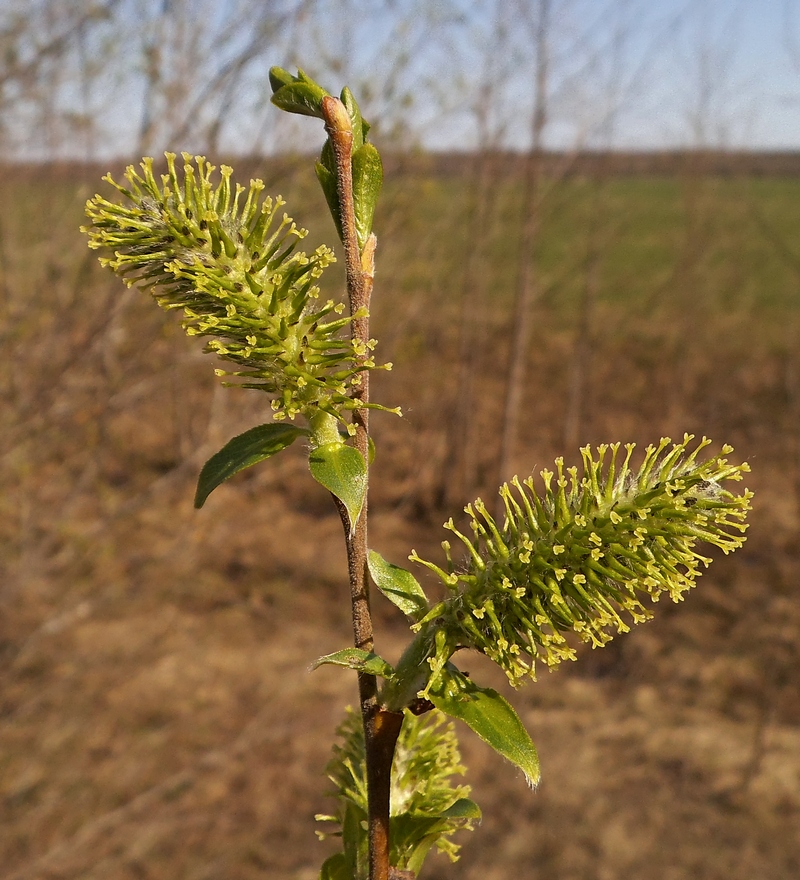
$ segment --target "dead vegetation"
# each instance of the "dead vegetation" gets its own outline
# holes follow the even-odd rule
[[[293,450],[220,488],[200,513],[190,507],[198,467],[231,435],[269,417],[261,395],[217,388],[209,359],[145,298],[101,273],[77,232],[83,200],[100,185],[84,175],[44,168],[35,176],[2,170],[7,211],[0,222],[0,385],[3,395],[0,515],[0,856],[6,877],[17,879],[314,880],[327,849],[313,839],[313,814],[325,808],[323,768],[344,703],[355,699],[354,680],[331,669],[307,673],[311,661],[350,642],[345,564],[336,514],[323,491],[305,476],[302,450]],[[797,269],[771,238],[792,243],[800,219],[795,178],[621,177],[609,183],[600,287],[592,313],[583,442],[650,441],[691,431],[731,443],[751,464],[755,504],[749,542],[735,559],[719,559],[684,606],[662,608],[655,622],[525,689],[515,699],[540,750],[545,780],[535,795],[488,749],[462,735],[473,792],[486,818],[456,867],[434,859],[428,878],[476,878],[787,880],[800,874],[800,633],[797,441]],[[455,404],[464,178],[399,168],[388,182],[374,319],[381,352],[396,368],[375,380],[374,398],[404,406],[405,419],[377,415],[371,544],[400,565],[411,548],[437,551],[452,452],[447,420]],[[527,473],[549,465],[562,448],[586,237],[586,189],[579,175],[552,192],[538,254],[541,284],[514,468]],[[509,169],[487,226],[492,267],[473,296],[480,309],[472,438],[476,482],[467,491],[489,497],[497,454],[513,260],[514,168]],[[390,607],[377,606],[385,654],[398,650],[405,627]],[[318,198],[304,178],[281,188],[306,223]],[[476,658],[465,665],[489,680],[494,672]]]

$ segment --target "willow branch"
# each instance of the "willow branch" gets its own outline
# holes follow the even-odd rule
[[[350,313],[354,316],[351,326],[352,337],[366,360],[369,340],[369,306],[374,274],[375,238],[371,234],[362,252],[358,244],[352,178],[352,156],[353,134],[349,115],[342,101],[330,96],[323,99],[322,107],[336,164],[337,184]],[[401,713],[389,713],[378,706],[376,678],[363,672],[358,675],[362,718],[364,724],[368,791],[370,880],[389,880],[389,814],[392,760],[403,717]],[[345,530],[350,581],[355,646],[370,651],[373,646],[373,630],[369,604],[367,572],[367,497],[358,521],[352,531],[344,505],[338,505]],[[354,411],[353,421],[356,428],[354,445],[369,465],[368,411],[366,405],[369,401],[369,374],[364,369],[352,397],[363,405]]]

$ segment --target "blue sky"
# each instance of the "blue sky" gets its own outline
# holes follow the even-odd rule
[[[708,145],[743,149],[800,150],[800,0],[552,0],[552,20],[549,122],[545,131],[546,145],[568,149],[578,145],[611,145],[619,148],[650,149]],[[522,63],[495,61],[488,65],[508,81],[499,91],[501,106],[496,121],[502,143],[523,149],[529,141],[532,91],[532,25],[523,23],[526,9],[537,9],[538,0],[455,0],[462,13],[462,26],[453,30],[435,23],[437,13],[452,13],[453,4],[438,0],[396,0],[394,7],[400,15],[413,7],[417,22],[403,32],[411,45],[424,34],[415,70],[440,84],[453,75],[475,95],[486,78],[488,50],[499,11],[506,9],[511,31],[502,45],[509,56],[516,52]],[[429,121],[420,137],[425,146],[446,149],[470,147],[476,144],[475,111],[460,93],[451,101],[427,101],[423,88],[416,91],[415,117]],[[367,12],[349,45],[379,43],[373,35],[390,31],[384,10],[372,17]],[[361,67],[357,56],[350,65],[356,76],[365,72],[380,78],[384,58],[364,50]],[[333,55],[344,42],[335,28],[321,29],[323,44]],[[606,126],[614,64],[618,68],[612,127]],[[374,2],[353,5],[367,10]]]
[[[739,69],[747,88],[751,88],[758,104],[753,135],[754,145],[776,148],[800,149],[800,4],[795,0],[750,0],[745,5],[742,24],[742,37]]]
[[[800,150],[800,0],[565,0],[553,3],[563,16],[554,26],[554,56],[561,47],[569,56],[571,40],[583,43],[582,52],[589,53],[581,27],[597,31],[596,48],[607,45],[615,14],[621,23],[620,95],[614,116],[613,131],[594,138],[594,143],[609,142],[620,148],[649,149],[703,145],[776,150]],[[603,118],[609,80],[602,82],[610,62],[606,51],[596,83],[579,81],[569,86],[569,59],[553,58],[551,119],[544,136],[549,145],[565,148],[593,138],[584,131],[594,111]],[[511,136],[512,145],[523,146],[528,136],[526,114],[520,114],[521,124]]]
[[[736,128],[741,145],[774,149],[800,149],[800,4],[795,0],[717,0],[706,5],[713,7],[711,18],[717,30],[719,42],[728,55],[730,68],[720,74],[729,80],[726,112],[732,116],[731,125]],[[712,42],[715,35],[712,31],[710,38]],[[736,118],[737,108],[741,115]]]
[[[382,145],[467,150],[481,144],[524,149],[530,144],[535,54],[535,13],[543,0],[269,0],[175,0],[169,9],[185,14],[187,20],[163,19],[163,0],[121,0],[114,19],[98,27],[96,43],[55,62],[50,78],[59,84],[50,101],[40,104],[12,98],[5,106],[7,130],[16,137],[16,153],[25,156],[58,154],[100,158],[168,148],[239,153],[266,152],[309,144],[308,123],[270,109],[266,72],[269,65],[302,66],[333,91],[348,83],[355,89]],[[548,0],[552,5],[546,146],[554,148],[605,147],[624,149],[665,149],[697,146],[800,151],[800,0]],[[153,136],[143,144],[145,49],[157,44],[163,63],[163,84],[185,96],[171,106],[156,101],[151,116],[159,121]],[[207,86],[255,37],[258,49],[232,87],[205,101]],[[57,0],[0,0],[0,23],[11,8],[45,9]],[[100,73],[87,85],[80,79],[95,53]],[[91,117],[92,126],[75,127],[75,120]],[[263,40],[254,15],[266,21]],[[53,127],[51,108],[65,121]],[[207,133],[222,119],[211,142]]]

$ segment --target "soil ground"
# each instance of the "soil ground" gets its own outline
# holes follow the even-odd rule
[[[20,215],[0,228],[4,320],[2,380],[6,401],[2,447],[0,682],[0,875],[15,880],[313,880],[334,842],[316,842],[313,815],[328,810],[324,773],[333,731],[356,694],[351,674],[328,668],[308,673],[314,659],[350,643],[341,527],[328,497],[309,479],[300,446],[220,487],[198,513],[191,504],[198,467],[229,437],[269,417],[259,394],[217,388],[210,363],[140,292],[126,292],[85,257],[76,232],[85,185],[55,176],[46,187],[9,179]],[[655,620],[512,694],[494,668],[479,657],[464,658],[461,665],[514,700],[540,751],[544,781],[531,793],[518,773],[465,730],[460,731],[469,785],[485,816],[480,829],[462,836],[463,857],[456,865],[432,856],[422,876],[470,880],[793,880],[800,875],[800,524],[797,487],[797,277],[774,243],[742,227],[741,186],[748,186],[760,216],[791,241],[798,182],[626,180],[612,188],[609,205],[639,230],[617,225],[606,256],[606,282],[592,314],[592,356],[581,441],[652,440],[691,431],[733,444],[751,464],[755,504],[746,548],[714,562],[686,603],[660,606]],[[450,456],[447,422],[455,391],[458,311],[442,280],[457,274],[457,252],[440,278],[422,271],[452,223],[459,206],[437,179],[390,181],[384,227],[416,236],[423,266],[389,244],[373,320],[383,353],[396,367],[375,381],[375,395],[406,410],[405,418],[373,417],[378,450],[371,499],[371,545],[400,565],[412,548],[437,558]],[[536,472],[561,451],[581,268],[567,275],[553,255],[565,238],[567,193],[541,256],[546,286],[538,303],[524,429],[514,461],[520,473]],[[474,415],[478,454],[476,493],[491,485],[507,327],[502,294],[485,290]],[[392,660],[408,632],[393,606],[375,599],[378,650]],[[410,193],[429,193],[433,206],[415,214]],[[509,268],[498,260],[498,291]],[[584,248],[577,232],[563,247]],[[621,288],[644,286],[639,300]]]

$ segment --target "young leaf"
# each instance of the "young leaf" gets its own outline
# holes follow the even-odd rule
[[[465,676],[452,664],[448,663],[437,683],[429,689],[427,696],[436,707],[450,716],[466,723],[476,734],[501,755],[512,762],[522,770],[529,785],[533,787],[538,784],[540,777],[539,761],[535,747],[515,710],[498,692],[489,688],[481,688]]]
[[[271,100],[274,105],[288,112],[320,118],[325,118],[321,108],[322,101],[329,93],[308,76],[302,70],[298,70],[298,76],[294,77],[286,71],[277,67],[272,67],[269,73],[270,82],[273,93]]]
[[[377,552],[370,550],[368,556],[368,565],[370,574],[377,588],[405,614],[417,620],[428,611],[428,600],[421,586],[411,572],[388,562]]]
[[[348,512],[352,532],[364,505],[367,485],[367,470],[365,461],[357,450],[342,443],[329,443],[320,446],[310,452],[309,463],[312,476],[344,504]]]
[[[329,141],[326,141],[320,159],[315,165],[316,174],[322,189],[338,234],[342,240],[342,232],[341,213],[337,185],[337,180],[333,156]]]
[[[348,867],[347,860],[344,853],[337,853],[326,859],[322,866],[319,880],[352,880],[353,876]]]
[[[364,144],[365,126],[357,101],[348,87],[344,87],[341,93],[340,98],[346,109],[350,118],[353,135],[353,144],[352,149],[354,153]]]
[[[460,798],[450,807],[442,813],[442,816],[451,819],[461,819],[480,820],[482,817],[482,812],[479,806],[473,800],[466,798]]]
[[[311,666],[312,671],[323,665],[335,665],[356,670],[389,679],[394,673],[393,667],[378,655],[354,647],[350,647],[319,658]]]
[[[319,93],[304,83],[294,83],[283,87],[273,94],[271,102],[285,111],[319,118],[323,118],[321,107],[321,99],[326,96]]]
[[[195,508],[201,508],[212,491],[222,483],[240,471],[274,455],[290,445],[301,435],[309,435],[307,430],[288,424],[269,423],[257,426],[232,439],[205,463],[200,473],[194,503]]]
[[[363,248],[372,229],[375,208],[382,185],[383,171],[380,156],[376,148],[371,144],[365,143],[352,155],[353,193],[357,235],[359,247]]]
[[[367,876],[369,855],[368,836],[364,831],[367,819],[367,810],[352,802],[344,805],[342,825],[342,841],[345,859],[349,873],[348,880],[359,880]]]
[[[454,861],[458,858],[457,846],[443,837],[454,833],[460,827],[470,830],[473,822],[481,821],[482,813],[478,805],[470,799],[464,797],[459,799],[449,807],[434,815],[404,813],[393,817],[391,826],[392,848],[397,864],[411,872],[411,876],[417,876],[431,848],[436,845]]]
[[[269,80],[273,93],[277,91],[283,86],[292,84],[296,78],[288,71],[277,66],[272,66],[269,71]]]

